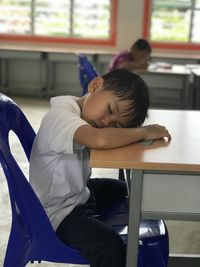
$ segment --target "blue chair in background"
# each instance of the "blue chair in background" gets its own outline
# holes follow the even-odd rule
[[[85,55],[80,54],[78,55],[79,61],[78,65],[79,73],[79,77],[82,88],[82,95],[85,95],[87,92],[88,85],[91,80],[96,77],[100,75],[98,73],[89,61]],[[121,180],[125,180],[124,172],[123,169],[119,169],[119,179]]]
[[[91,80],[99,75],[98,73],[89,61],[85,55],[79,54],[78,56],[79,62],[78,66],[79,70],[79,75],[80,81],[82,88],[82,95],[85,95],[87,92],[88,85]]]
[[[43,207],[25,176],[18,165],[11,152],[9,144],[9,132],[13,131],[18,137],[29,161],[32,145],[36,134],[23,113],[16,103],[5,95],[0,94],[0,161],[6,177],[9,191],[12,214],[12,224],[3,267],[24,267],[29,261],[34,262],[48,261],[53,262],[85,265],[89,262],[81,256],[77,250],[69,246],[63,244],[57,237],[45,212]],[[166,267],[169,253],[167,228],[162,220],[148,220],[146,221],[141,221],[140,227],[138,257],[138,267]],[[100,220],[111,225],[115,231],[121,235],[125,242],[127,242],[128,206],[128,201],[125,199],[117,205],[110,207],[101,214],[95,216]]]

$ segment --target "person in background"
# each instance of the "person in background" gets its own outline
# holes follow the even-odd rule
[[[116,69],[125,68],[130,70],[143,69],[147,69],[148,65],[148,63],[152,50],[150,45],[148,41],[144,39],[138,39],[131,47],[129,51],[123,51],[116,55],[112,60],[109,66],[108,67],[108,71],[114,70]]]
[[[90,149],[107,149],[121,147],[142,140],[160,139],[164,137],[171,138],[168,130],[163,126],[155,124],[142,126],[147,114],[149,106],[149,88],[139,75],[125,69],[119,69],[97,77],[90,81],[87,94],[81,97],[69,96],[58,96],[51,99],[51,108],[43,119],[33,145],[30,162],[30,181],[44,208],[58,237],[62,242],[79,250],[81,255],[89,261],[91,267],[125,267],[126,251],[126,245],[118,234],[108,225],[95,218],[94,214],[100,214],[108,207],[119,202],[127,196],[126,184],[122,181],[116,179],[96,178],[90,178],[91,172],[89,165],[89,155]]]

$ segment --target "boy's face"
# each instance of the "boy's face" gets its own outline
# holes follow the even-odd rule
[[[112,91],[107,91],[103,90],[103,78],[98,77],[90,82],[88,90],[88,94],[85,99],[82,105],[82,112],[81,117],[86,121],[92,126],[97,128],[114,127],[128,127],[128,123],[131,116],[126,116],[123,113],[123,109],[126,108],[129,103],[129,100],[120,100],[120,98],[112,93]]]

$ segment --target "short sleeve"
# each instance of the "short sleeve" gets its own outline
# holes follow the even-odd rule
[[[88,125],[87,122],[80,118],[80,115],[75,112],[72,112],[64,108],[60,108],[56,109],[52,109],[46,116],[43,120],[40,129],[38,133],[38,140],[41,142],[40,147],[43,146],[43,152],[62,154],[65,153],[74,153],[73,144],[73,140],[74,134],[77,129],[83,125]],[[81,146],[76,146],[76,148]]]

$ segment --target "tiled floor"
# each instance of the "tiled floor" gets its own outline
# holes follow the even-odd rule
[[[200,254],[200,223],[196,222],[183,222],[167,221],[167,226],[169,231],[170,241],[170,252],[173,253]],[[0,266],[3,266],[3,260],[8,237],[11,218],[7,188],[5,180],[0,169]],[[24,112],[31,123],[36,132],[39,127],[41,119],[46,112],[49,105],[49,101],[36,99],[23,98],[15,98],[15,100],[20,106]],[[21,152],[19,148],[16,143],[16,141],[13,137],[12,142],[15,150],[13,150],[19,159],[20,165],[23,169],[26,174],[28,173],[28,166],[25,157],[21,156]],[[117,177],[117,170],[111,170],[95,169],[92,174],[97,177]],[[38,264],[28,264],[27,266],[49,267],[53,266],[58,267],[67,266],[72,267],[72,265],[49,263],[45,263]]]

